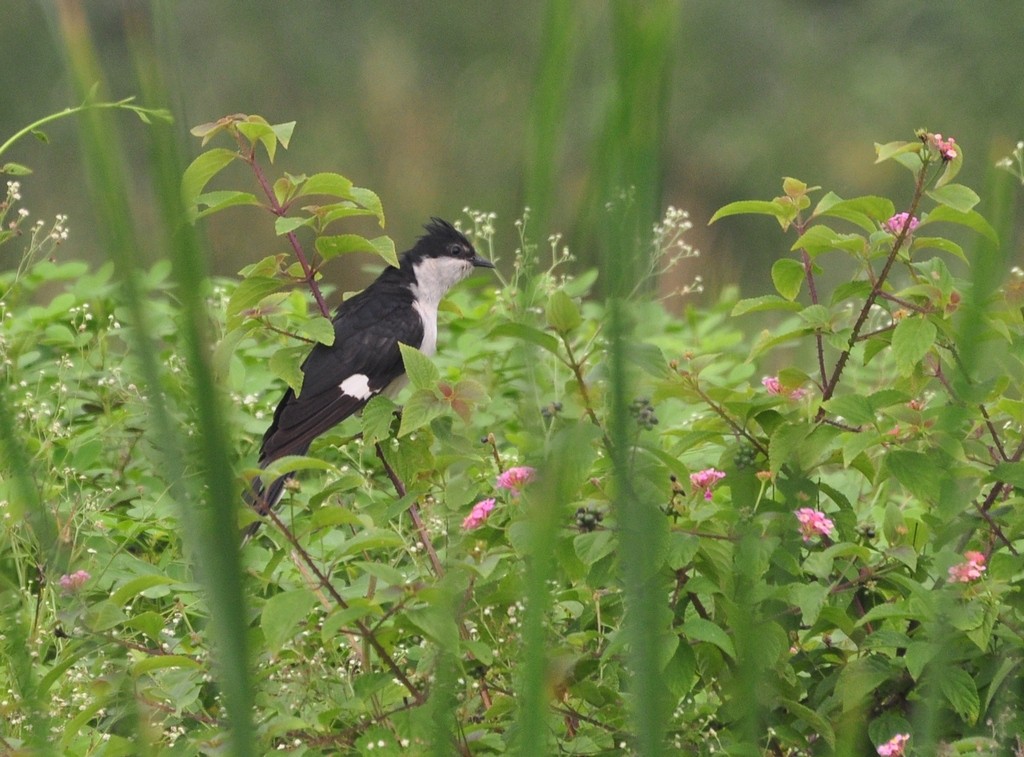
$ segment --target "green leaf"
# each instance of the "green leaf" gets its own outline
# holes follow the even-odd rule
[[[352,187],[349,193],[351,199],[374,213],[378,220],[379,225],[383,228],[385,225],[385,218],[381,202],[377,194],[371,190],[359,187]]]
[[[860,708],[868,697],[883,683],[887,680],[892,672],[890,664],[878,657],[871,656],[851,660],[840,672],[834,689],[840,695],[843,711],[848,712]]]
[[[906,317],[898,322],[892,335],[891,344],[898,372],[904,376],[910,376],[920,364],[924,357],[934,345],[937,335],[937,329],[931,321],[924,317]]]
[[[0,166],[0,174],[14,175],[15,176],[28,175],[32,173],[33,170],[21,164],[13,162],[8,162]]]
[[[273,374],[286,382],[293,390],[298,395],[301,391],[303,376],[300,365],[309,351],[309,345],[297,345],[297,346],[278,348],[271,356],[267,364]]]
[[[813,257],[819,254],[835,250],[842,250],[855,253],[861,251],[866,245],[865,238],[858,234],[842,234],[822,224],[816,224],[806,230],[791,247],[791,251],[804,250]]]
[[[839,200],[824,206],[820,203],[814,214],[835,217],[855,224],[870,234],[878,230],[879,224],[891,217],[895,211],[892,201],[887,198],[875,196],[864,196],[846,200]]]
[[[578,306],[567,294],[560,290],[556,290],[548,299],[546,311],[547,324],[556,331],[563,334],[570,332],[579,326],[583,322]]]
[[[426,389],[420,389],[415,392],[403,406],[398,437],[404,437],[428,424],[432,420],[444,413],[448,406],[446,402],[438,398],[433,391]]]
[[[941,237],[922,237],[914,236],[911,249],[914,250],[932,248],[941,250],[951,254],[967,263],[967,258],[962,247],[948,239]]]
[[[399,343],[400,349],[405,370],[413,387],[418,389],[434,391],[440,380],[440,374],[435,364],[423,353],[419,350],[403,343]]]
[[[181,187],[182,199],[186,208],[191,208],[195,206],[197,198],[212,178],[234,160],[237,156],[236,152],[223,148],[215,148],[199,155],[186,169],[183,174]]]
[[[488,337],[495,337],[506,336],[519,339],[539,346],[553,354],[558,355],[560,342],[555,336],[523,324],[511,322],[507,322],[499,325],[489,332]]]
[[[793,700],[783,698],[778,701],[794,717],[805,722],[809,727],[825,741],[830,749],[835,749],[835,733],[829,720],[814,710]]]
[[[388,438],[397,406],[391,399],[382,395],[377,395],[370,399],[364,408],[361,415],[363,440],[366,444],[370,445]]]
[[[263,478],[268,481],[292,473],[304,470],[312,470],[331,471],[335,470],[335,466],[329,462],[319,458],[301,455],[289,455],[277,459],[262,469],[264,473]]]
[[[731,312],[731,316],[738,316],[753,312],[760,312],[774,310],[782,310],[797,311],[802,309],[802,305],[785,299],[775,295],[766,295],[758,297],[742,299],[736,303]]]
[[[774,201],[746,200],[748,201],[738,201],[727,204],[714,213],[709,221],[709,225],[724,217],[742,214],[751,214],[770,215],[780,219],[788,218],[793,214],[791,210]]]
[[[198,195],[195,199],[195,204],[189,210],[189,218],[191,222],[228,208],[241,205],[248,205],[261,206],[260,202],[254,194],[246,192],[226,190],[228,191],[215,191]],[[207,206],[203,209],[199,210],[201,206]]]
[[[110,601],[118,605],[122,605],[148,589],[158,586],[165,586],[181,583],[175,579],[159,574],[142,575],[130,580],[116,590],[110,597]]]
[[[938,498],[941,481],[945,472],[933,455],[907,450],[893,449],[885,456],[885,467],[910,493],[930,503]]]
[[[980,202],[980,197],[972,190],[964,185],[956,184],[948,184],[939,188],[926,193],[928,197],[941,205],[947,206],[966,214]]]
[[[940,205],[928,214],[921,222],[919,228],[934,222],[950,222],[965,226],[981,234],[994,243],[999,244],[998,236],[992,226],[979,214],[973,210],[963,212],[947,205]]]
[[[199,669],[203,667],[199,661],[184,655],[155,655],[138,660],[132,667],[132,676],[137,677],[153,671],[171,668],[194,669]]]
[[[302,184],[295,196],[300,197],[311,195],[327,195],[347,199],[351,199],[350,195],[353,185],[351,181],[342,175],[335,173],[324,172],[311,175]]]
[[[333,345],[336,335],[334,326],[331,320],[321,315],[317,314],[303,320],[296,324],[295,329],[298,335],[310,339],[327,346]]]
[[[1001,462],[994,466],[988,478],[989,481],[1002,481],[1011,485],[1024,489],[1024,463],[1020,462]]]
[[[909,153],[919,153],[923,145],[919,140],[909,142],[905,141],[895,141],[884,144],[875,143],[876,159],[876,164],[894,158],[897,156]],[[918,155],[918,168],[921,164],[920,159]]]
[[[357,234],[341,234],[343,235],[321,236],[316,240],[315,245],[317,251],[325,261],[329,260],[339,255],[354,252],[372,252],[377,254],[381,257],[390,265],[398,267],[397,255],[393,241],[388,236],[381,236],[371,240]]]
[[[283,148],[287,149],[293,132],[296,125],[295,121],[273,125],[271,128],[278,141]]]
[[[944,170],[935,183],[935,188],[942,188],[954,179],[959,172],[964,162],[964,152],[962,146],[958,144],[956,147],[957,156],[953,159],[945,162]]]
[[[770,439],[769,454],[770,469],[773,475],[778,473],[782,466],[796,458],[798,450],[814,428],[812,424],[804,422],[782,424],[776,428]]]
[[[803,264],[798,261],[787,258],[776,260],[771,269],[771,277],[777,291],[787,300],[792,301],[798,296],[805,278],[805,270]]]
[[[272,653],[278,653],[287,641],[306,628],[304,621],[316,602],[316,597],[311,590],[300,588],[276,594],[266,601],[262,611],[260,623],[267,645]]]
[[[240,316],[258,305],[264,298],[282,290],[282,284],[278,279],[264,276],[253,276],[242,280],[236,287],[229,298],[226,313],[228,320],[228,328],[236,328],[241,321]]]
[[[682,636],[689,641],[696,641],[710,643],[716,646],[734,660],[736,656],[731,638],[723,629],[711,621],[695,616],[688,619],[682,626]]]
[[[277,217],[274,222],[275,232],[278,236],[284,236],[304,226],[312,226],[315,222],[315,218],[309,217],[284,216],[282,217]]]
[[[956,712],[970,725],[974,725],[978,718],[980,710],[980,702],[976,684],[974,680],[968,672],[963,668],[953,665],[944,668],[938,675],[939,687],[943,695]]]
[[[616,549],[617,543],[611,530],[602,530],[579,534],[573,538],[574,549],[577,556],[584,565],[591,566],[604,557],[612,553]]]
[[[869,425],[875,423],[875,409],[867,397],[859,395],[845,395],[838,397],[834,397],[823,404],[826,410],[835,416],[843,418],[847,423],[855,425]]]

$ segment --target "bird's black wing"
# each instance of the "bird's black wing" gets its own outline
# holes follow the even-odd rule
[[[334,318],[335,340],[332,346],[316,345],[302,365],[304,380],[301,392],[298,396],[289,388],[276,409],[273,421],[264,436],[260,456],[261,467],[282,456],[304,453],[315,438],[362,408],[372,398],[405,372],[398,343],[419,346],[423,337],[423,322],[412,306],[412,294],[404,287],[383,297],[369,289],[342,305]],[[340,385],[352,376],[366,376],[365,391],[358,380],[346,392]]]

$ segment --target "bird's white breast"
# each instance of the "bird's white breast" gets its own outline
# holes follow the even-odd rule
[[[414,299],[413,306],[422,319],[424,335],[420,350],[429,356],[435,354],[437,346],[437,316],[439,303],[452,286],[468,276],[472,269],[472,264],[467,261],[443,257],[441,258],[427,258],[417,263],[414,267],[416,282],[410,286]]]

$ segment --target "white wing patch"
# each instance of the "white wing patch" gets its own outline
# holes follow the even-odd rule
[[[376,393],[369,387],[369,380],[367,376],[363,374],[353,374],[340,383],[339,388],[346,395],[359,400],[367,400]]]

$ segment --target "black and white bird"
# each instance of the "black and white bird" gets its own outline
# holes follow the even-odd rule
[[[445,220],[433,217],[414,247],[401,255],[398,267],[389,266],[369,287],[340,304],[332,320],[336,338],[331,346],[316,344],[302,365],[303,381],[300,395],[290,388],[286,391],[263,438],[259,458],[260,469],[287,455],[304,455],[315,438],[363,408],[373,396],[383,393],[393,396],[405,383],[405,371],[399,346],[400,342],[433,356],[437,345],[437,319],[439,302],[454,285],[468,276],[476,267],[495,268],[492,262],[479,255],[468,238]],[[263,516],[278,503],[290,473],[265,485],[257,478],[247,500]],[[257,531],[261,521],[256,521],[245,530],[246,537]]]

